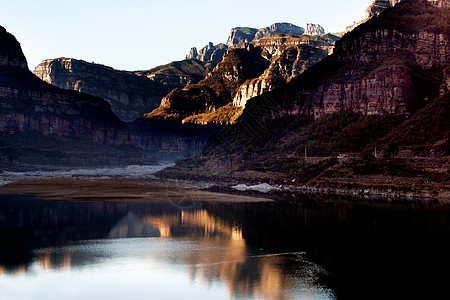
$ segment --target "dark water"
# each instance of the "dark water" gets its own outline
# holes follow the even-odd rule
[[[435,299],[448,298],[449,237],[450,229],[449,219],[450,205],[436,202],[388,202],[318,198],[292,203],[222,204],[193,204],[185,205],[161,204],[142,205],[94,203],[48,202],[25,196],[0,195],[0,299],[393,299]]]

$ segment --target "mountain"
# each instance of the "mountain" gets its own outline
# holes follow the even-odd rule
[[[261,38],[278,34],[289,34],[299,36],[305,34],[305,29],[290,23],[276,23],[267,27],[259,29],[252,28],[246,27],[237,27],[232,29],[227,41],[226,45],[229,47],[233,47],[239,45],[243,43],[250,42]],[[313,28],[314,24],[308,24],[308,28]],[[316,25],[316,26],[321,28],[320,25]]]
[[[36,156],[40,153],[47,151],[67,160],[75,156],[63,153],[62,148],[71,145],[75,147],[65,150],[75,152],[86,152],[93,149],[92,158],[97,154],[102,155],[101,151],[110,151],[111,158],[119,152],[114,150],[114,146],[109,147],[105,145],[129,145],[130,138],[127,126],[115,116],[107,102],[102,99],[82,93],[60,89],[42,81],[28,70],[27,63],[18,41],[2,27],[0,27],[0,152],[1,160],[17,160],[23,156]],[[50,136],[54,138],[65,145],[54,145],[50,148]],[[140,151],[127,146],[131,157]],[[143,157],[141,152],[138,156]]]
[[[410,116],[436,98],[445,85],[447,72],[450,61],[450,42],[449,11],[448,7],[438,8],[426,1],[404,1],[356,28],[337,42],[333,54],[329,56],[281,88],[251,101],[246,108],[246,115],[250,115],[261,106],[267,107],[267,99],[270,98],[275,110],[284,112],[291,115],[299,115],[312,116],[316,118],[344,110],[348,110],[366,115],[383,115]],[[269,111],[267,116],[257,115],[263,119],[273,117]]]
[[[195,60],[189,60],[173,63],[155,68],[151,70],[130,72],[116,70],[110,67],[69,58],[59,58],[44,61],[34,69],[34,74],[43,80],[58,87],[82,92],[106,99],[111,105],[114,112],[124,121],[132,121],[149,111],[159,106],[162,97],[168,93],[174,88],[197,82],[203,78],[215,66]]]
[[[144,116],[148,118],[161,119],[175,119],[198,124],[214,123],[225,124],[232,122],[239,116],[246,101],[250,98],[280,86],[299,74],[328,55],[333,47],[334,43],[338,38],[332,35],[312,36],[297,36],[278,34],[258,39],[250,43],[245,43],[229,49],[224,56],[222,60],[206,78],[195,85],[189,85],[181,89],[176,89],[163,98],[160,107]]]
[[[197,59],[204,62],[212,61],[218,63],[222,60],[223,56],[226,52],[228,48],[225,44],[222,44],[214,45],[210,41],[210,43],[199,51],[198,51],[196,47],[191,48],[191,49],[189,53],[186,57],[186,59]]]
[[[222,61],[223,56],[230,47],[234,47],[244,43],[251,42],[264,37],[282,34],[295,35],[299,36],[302,35],[322,35],[326,33],[323,27],[317,24],[308,23],[305,29],[289,23],[276,23],[267,27],[259,29],[244,27],[237,27],[232,29],[228,38],[226,44],[222,44],[214,45],[210,42],[209,44],[198,51],[196,47],[191,48],[188,55],[187,54],[186,59],[197,59],[205,62],[210,61],[218,62]]]
[[[203,178],[215,176],[200,166],[206,165],[217,174],[227,173],[231,181],[264,182],[290,185],[295,189],[335,192],[395,195],[411,195],[448,198],[450,185],[449,157],[450,145],[448,109],[450,105],[449,89],[450,47],[450,3],[446,1],[404,0],[394,6],[385,10],[345,35],[336,44],[333,53],[281,87],[247,101],[242,115],[236,122],[217,134],[202,153],[209,156],[197,159],[198,168],[188,171],[180,167],[175,170]]]

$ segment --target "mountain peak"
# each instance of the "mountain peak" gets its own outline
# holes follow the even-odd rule
[[[28,67],[26,59],[22,51],[20,44],[14,36],[6,31],[7,30],[0,25],[0,67],[16,67],[28,70]]]

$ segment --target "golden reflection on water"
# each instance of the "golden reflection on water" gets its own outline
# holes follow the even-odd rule
[[[292,299],[289,290],[295,289],[294,282],[289,280],[285,280],[285,274],[280,266],[283,257],[268,257],[249,254],[242,232],[242,228],[229,223],[205,210],[195,210],[193,211],[184,211],[154,216],[148,215],[141,217],[131,213],[118,223],[110,231],[109,238],[127,237],[129,232],[141,233],[150,228],[159,231],[160,238],[169,238],[174,236],[194,238],[199,248],[194,248],[194,251],[176,251],[173,255],[169,254],[162,258],[170,263],[179,262],[187,266],[189,276],[193,282],[200,280],[211,286],[218,280],[226,285],[230,297],[242,296],[269,299]],[[72,248],[68,245],[62,253],[52,248],[44,249],[37,258],[37,266],[41,269],[46,271],[51,269],[68,270],[72,267],[73,253]],[[26,266],[20,266],[13,272],[17,274],[26,274]],[[0,266],[0,276],[6,273],[5,267]],[[185,229],[180,231],[180,227]]]
[[[242,240],[242,230],[239,228],[231,226],[219,218],[215,217],[205,210],[200,210],[196,211],[181,211],[181,215],[177,214],[178,215],[148,216],[143,216],[143,222],[159,229],[161,237],[167,238],[172,237],[171,232],[171,228],[176,227],[183,227],[193,229],[201,229],[195,231],[195,235],[198,237],[210,238],[208,237],[219,235],[225,237],[229,237],[232,239]]]
[[[61,254],[57,252],[55,248],[47,248],[41,252],[39,254],[37,258],[37,264],[41,270],[46,270],[58,269],[61,270],[70,270],[72,266],[72,257],[73,253],[72,252],[71,247],[65,247],[65,251]]]
[[[238,295],[249,295],[267,299],[289,299],[293,297],[286,292],[286,285],[291,285],[283,279],[283,272],[277,263],[280,258],[264,259],[258,259],[258,257],[250,257],[243,236],[241,228],[232,225],[204,210],[182,211],[181,216],[166,215],[157,217],[147,216],[143,217],[144,222],[158,228],[162,237],[170,237],[171,227],[180,227],[198,228],[199,237],[208,238],[203,241],[213,247],[206,248],[217,249],[225,249],[219,253],[206,250],[202,252],[196,251],[187,251],[176,258],[189,265],[191,280],[201,280],[211,284],[215,281],[219,280],[225,283],[231,297]],[[249,267],[257,269],[257,275],[248,272]]]
[[[39,267],[44,270],[48,270],[56,266],[52,266],[51,259],[51,252],[49,251],[47,251],[42,253],[38,256],[37,260]],[[51,250],[50,248],[49,250]]]

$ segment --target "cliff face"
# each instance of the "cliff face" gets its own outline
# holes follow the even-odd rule
[[[287,34],[291,35],[300,36],[304,34],[309,35],[321,35],[325,33],[325,30],[320,25],[316,24],[307,24],[307,29],[294,25],[290,23],[276,23],[267,27],[259,29],[252,28],[246,27],[237,27],[232,29],[229,37],[226,44],[229,47],[234,47],[244,43],[248,43],[262,38],[279,34]]]
[[[158,74],[145,74],[149,76],[139,76],[130,72],[120,71],[101,65],[86,62],[79,60],[68,58],[60,58],[43,61],[34,71],[34,74],[43,80],[60,88],[74,90],[103,98],[111,103],[113,111],[123,120],[128,121],[132,121],[144,113],[157,107],[160,103],[162,97],[175,87],[183,86],[191,82],[189,78],[185,78],[181,76],[171,76],[169,77]]]
[[[262,74],[270,63],[261,55],[262,48],[255,48],[252,44],[247,44],[246,47],[238,48],[233,48],[227,51],[223,59],[209,75],[197,84],[187,86],[182,89],[175,89],[165,97],[163,99],[159,108],[144,116],[149,118],[164,119],[175,119],[182,120],[190,116],[207,112],[211,112],[231,102],[235,94],[237,89],[245,80],[258,77]]]
[[[20,45],[17,41],[14,36],[8,33],[4,28],[0,26],[0,67],[5,68],[18,68],[28,70],[28,67],[26,59],[21,49]]]
[[[254,39],[255,40],[265,37],[270,36],[277,34],[290,34],[295,35],[297,36],[302,35],[305,33],[305,29],[289,23],[276,23],[264,28],[259,29],[256,33]]]
[[[397,10],[386,12],[381,20],[374,20],[363,25],[354,32],[336,43],[334,53],[330,58],[330,63],[347,66],[341,68],[337,78],[313,91],[306,98],[306,109],[317,116],[347,108],[367,114],[381,114],[385,113],[406,114],[413,113],[416,108],[424,105],[427,99],[431,99],[437,95],[436,88],[442,81],[433,79],[433,76],[441,76],[442,69],[448,66],[450,59],[450,36],[445,25],[434,25],[401,28],[395,20],[401,23],[403,18],[408,18],[408,14],[422,13],[425,19],[427,13],[439,13],[448,18],[449,8],[439,10],[424,2],[419,7],[417,3],[412,2],[400,5]],[[421,7],[423,11],[413,11]],[[403,13],[407,16],[401,16],[399,12]],[[416,17],[420,25],[421,19]]]
[[[237,27],[232,29],[226,43],[227,47],[232,47],[243,43],[250,42],[254,39],[256,34],[258,31],[258,29],[246,27]]]
[[[215,122],[223,124],[232,122],[239,113],[236,108],[243,108],[248,99],[279,87],[328,55],[338,37],[330,35],[316,36],[309,36],[303,35],[299,37],[289,35],[279,34],[257,39],[250,43],[245,43],[229,49],[222,61],[208,76],[197,85],[191,85],[184,88],[174,90],[163,99],[159,108],[145,116],[151,118],[176,118],[187,122],[204,123]]]
[[[47,135],[53,134],[65,136],[83,137],[99,143],[112,144],[129,144],[129,134],[126,125],[117,118],[111,110],[109,104],[104,100],[84,94],[72,91],[66,91],[52,86],[40,80],[28,70],[26,60],[16,39],[2,27],[0,29],[0,131],[11,134],[34,131]]]
[[[230,130],[234,135],[249,136],[247,141],[255,138],[255,128],[259,128],[274,118],[285,116],[313,116],[317,118],[333,113],[349,110],[364,115],[387,115],[404,118],[414,114],[434,99],[448,90],[450,54],[450,8],[441,2],[404,0],[393,8],[384,11],[377,18],[373,18],[344,36],[336,45],[332,54],[280,88],[249,101],[240,120]],[[227,132],[224,132],[220,143],[227,142]],[[260,128],[259,134],[265,134]]]
[[[186,57],[186,59],[197,59],[204,62],[212,61],[218,63],[222,60],[223,56],[226,52],[228,48],[228,46],[224,44],[212,45],[214,44],[210,42],[210,43],[199,51],[198,52],[196,47],[191,48],[190,52],[189,53]]]
[[[186,59],[197,59],[205,62],[210,61],[220,62],[229,47],[233,47],[261,39],[265,37],[281,34],[286,34],[300,36],[304,34],[307,35],[321,35],[325,34],[324,28],[317,24],[307,24],[306,29],[289,23],[276,23],[267,27],[259,29],[244,27],[237,27],[232,29],[229,36],[226,44],[222,44],[214,45],[210,43],[199,51],[194,47],[190,49],[189,53],[186,57]]]
[[[367,8],[366,13],[366,19],[368,19],[376,15],[377,15],[386,9],[390,7],[394,7],[395,5],[401,1],[402,0],[376,0]]]
[[[450,65],[446,67],[443,72],[443,78],[440,89],[440,94],[443,95],[447,93],[450,93]]]
[[[325,34],[325,31],[323,27],[318,24],[314,24],[308,23],[306,27],[306,29],[304,34],[309,35],[321,35]]]
[[[252,43],[263,50],[263,52],[270,61],[270,65],[260,77],[246,81],[240,86],[238,91],[235,95],[233,101],[234,106],[243,108],[249,99],[280,87],[293,78],[298,76],[307,69],[327,56],[334,44],[323,42],[322,48],[310,46],[308,44],[310,40],[306,40],[305,45],[301,39],[290,37],[271,37],[269,38],[264,38]],[[311,44],[317,44],[319,47],[319,42]]]

